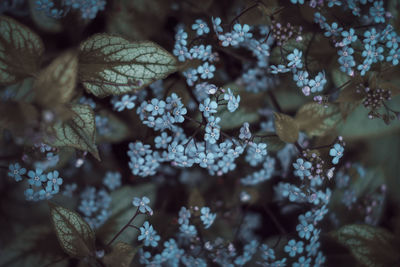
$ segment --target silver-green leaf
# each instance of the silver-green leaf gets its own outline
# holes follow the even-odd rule
[[[37,71],[39,69],[40,59],[44,51],[44,46],[42,41],[39,36],[34,33],[30,29],[11,18],[4,16],[0,16],[0,85],[8,85],[20,81],[29,76],[33,76]]]
[[[394,241],[394,237],[391,233],[384,229],[367,225],[346,225],[331,234],[338,242],[348,248],[356,259],[365,266],[370,267],[375,267],[396,266],[400,259],[399,253]]]
[[[59,147],[72,147],[81,150],[90,152],[94,157],[100,161],[99,153],[95,144],[96,140],[96,134],[95,119],[93,110],[87,105],[76,104],[71,106],[71,110],[73,114],[71,119],[63,122],[58,122],[54,124],[50,130],[50,136],[46,137],[46,142],[52,146]]]
[[[61,246],[66,253],[70,256],[76,258],[83,258],[94,254],[95,248],[95,235],[93,231],[84,219],[77,213],[73,211],[54,204],[50,203],[50,214],[57,237]]]
[[[86,90],[96,96],[101,97],[109,95],[119,95],[136,91],[153,82],[160,79],[177,70],[177,62],[175,57],[158,45],[150,41],[138,42],[131,42],[121,37],[104,34],[98,34],[83,42],[80,46],[80,62],[79,77]]]

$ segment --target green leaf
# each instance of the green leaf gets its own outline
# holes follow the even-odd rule
[[[69,51],[64,53],[54,60],[48,67],[43,70],[35,81],[33,86],[36,93],[36,102],[45,106],[55,106],[61,103],[66,103],[70,101],[73,96],[77,81],[78,67],[78,60],[77,53],[73,51]]]
[[[33,76],[37,71],[39,67],[41,57],[44,51],[44,46],[42,41],[39,36],[34,33],[25,26],[19,23],[13,19],[5,16],[0,16],[0,85],[8,85],[22,80],[28,76]]]
[[[152,183],[135,186],[125,186],[111,193],[112,202],[111,203],[111,216],[96,232],[99,239],[104,243],[108,243],[119,230],[128,222],[135,212],[136,208],[132,204],[133,197],[138,197],[147,196],[150,200],[150,206],[153,207],[156,196],[156,186]],[[136,229],[128,228],[117,240],[130,243],[136,239],[138,233]],[[142,225],[145,219],[145,216],[138,216],[134,221],[134,225]]]
[[[160,79],[177,70],[177,62],[174,56],[156,44],[148,41],[142,42],[130,42],[122,37],[118,37],[105,34],[100,34],[94,36],[83,42],[80,46],[80,64],[79,75],[80,79],[87,91],[99,97],[103,97],[109,95],[119,95],[136,91],[153,82]]]
[[[135,249],[130,245],[126,243],[122,242],[117,242],[112,248],[112,252],[104,256],[103,260],[104,264],[108,267],[129,267],[137,251],[137,249]]]
[[[83,258],[87,256],[93,255],[95,251],[95,234],[85,220],[77,213],[71,210],[56,205],[52,203],[49,203],[50,209],[50,216],[58,239],[61,246],[66,253],[72,257],[77,258]]]
[[[295,120],[291,117],[285,114],[279,113],[274,113],[276,132],[280,139],[285,142],[289,143],[293,143],[297,141],[299,133],[299,128]]]
[[[339,109],[338,105],[333,104],[329,104],[323,105],[316,103],[308,103],[301,107],[297,113],[295,119],[301,131],[305,131],[309,136],[321,136],[334,129],[341,119],[340,109]]]
[[[88,105],[75,104],[71,106],[71,110],[73,114],[72,118],[64,122],[58,122],[53,125],[51,131],[51,135],[45,138],[46,141],[49,145],[57,147],[73,147],[85,151],[89,151],[96,159],[100,161],[99,153],[95,144],[96,131],[94,114],[92,110]]]
[[[400,124],[397,120],[392,121],[390,125],[385,124],[383,120],[379,119],[368,119],[368,111],[363,105],[359,105],[347,118],[346,121],[341,122],[338,127],[339,134],[343,136],[346,140],[353,140],[361,138],[367,138],[380,136],[386,134],[393,133],[400,130]],[[400,96],[395,97],[389,102],[386,104],[395,109],[400,105]]]
[[[218,115],[221,119],[220,125],[222,130],[227,130],[236,128],[242,126],[244,122],[252,123],[258,121],[260,116],[257,112],[250,112],[248,111],[244,108],[240,108],[233,112],[234,113],[227,111],[229,110],[223,110],[220,115],[219,113]]]
[[[57,240],[51,228],[44,226],[32,226],[17,234],[12,242],[8,244],[2,245],[0,261],[0,266],[15,267],[22,267],[43,266],[47,265],[57,267],[63,267],[68,266],[67,257],[59,247]]]
[[[368,225],[346,225],[331,234],[338,242],[348,248],[356,259],[362,264],[368,267],[377,267],[396,266],[400,258],[398,251],[398,247],[395,246],[394,241],[394,236],[386,230],[382,228],[373,227]]]

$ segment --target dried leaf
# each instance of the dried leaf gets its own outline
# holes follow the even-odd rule
[[[293,143],[297,141],[299,133],[299,128],[295,120],[291,117],[285,114],[279,113],[274,113],[276,132],[280,139],[285,142],[289,143]]]

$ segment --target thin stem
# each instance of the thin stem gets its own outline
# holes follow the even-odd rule
[[[233,30],[233,23],[243,15],[247,12],[256,7],[260,4],[260,1],[257,1],[256,3],[240,12],[231,22],[230,25],[231,30]]]
[[[266,91],[268,92],[269,97],[270,97],[273,104],[275,108],[278,112],[282,113],[282,111],[281,107],[274,94],[271,90]]]
[[[282,234],[287,234],[286,230],[284,228],[279,222],[275,216],[269,208],[269,207],[265,205],[264,208],[264,209],[268,215],[269,215],[273,222],[281,233]]]
[[[133,221],[137,216],[140,212],[139,211],[139,207],[138,207],[135,213],[130,220],[129,220],[127,224],[123,226],[120,230],[111,240],[106,246],[108,247],[121,235],[124,230],[130,226]]]

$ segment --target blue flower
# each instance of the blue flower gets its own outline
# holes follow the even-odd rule
[[[212,20],[213,28],[214,30],[217,34],[223,32],[223,30],[221,26],[220,27],[221,23],[221,19],[218,17],[215,18],[215,20],[212,16]]]
[[[338,34],[344,29],[340,27],[337,26],[339,25],[335,22],[331,24],[333,25],[331,26],[326,23],[325,26],[326,32],[323,34],[327,37],[336,36],[340,35]]]
[[[205,132],[204,140],[209,142],[211,144],[215,144],[217,140],[218,140],[220,136],[220,132],[219,128],[208,127],[208,123],[205,129],[206,134]]]
[[[200,218],[204,225],[205,225],[205,229],[208,229],[213,223],[216,217],[216,214],[210,213],[210,208],[208,207],[202,207],[201,210],[201,214]]]
[[[246,121],[240,129],[239,139],[246,140],[250,139],[251,137],[251,133],[249,127],[249,123],[247,122]]]
[[[151,216],[153,212],[150,206],[146,205],[150,203],[150,199],[145,196],[141,197],[143,198],[134,197],[134,198],[132,202],[133,205],[139,208],[139,211],[144,214],[144,213],[148,212]]]
[[[249,33],[250,27],[249,25],[245,24],[243,26],[240,24],[236,23],[233,27],[234,31],[237,35],[238,36],[238,40],[239,42],[243,42],[246,39],[248,39],[252,37],[252,33]]]
[[[211,113],[215,113],[217,112],[217,108],[218,106],[217,102],[213,101],[212,102],[210,98],[206,98],[204,101],[204,103],[202,103],[199,105],[199,109],[202,113],[203,112],[204,117],[208,118],[209,117]]]
[[[208,26],[205,21],[201,20],[202,19],[197,19],[193,25],[192,24],[192,29],[196,31],[197,35],[202,36],[200,35],[206,34],[210,32],[210,30]]]
[[[355,30],[352,28],[350,28],[349,31],[343,31],[342,34],[341,34],[344,39],[342,41],[343,46],[348,45],[356,41],[357,39],[357,35],[355,35]]]
[[[198,74],[196,69],[190,68],[189,69],[183,72],[183,74],[186,78],[186,81],[189,86],[193,86],[194,84],[198,79]]]
[[[394,49],[398,48],[398,44],[400,41],[400,36],[398,36],[396,32],[393,31],[393,32],[388,33],[387,37],[386,35],[386,47],[390,48],[394,48]]]
[[[134,100],[135,101],[137,97],[136,96],[124,95],[121,100],[118,101],[114,103],[114,109],[115,109],[119,112],[123,111],[125,108],[131,110],[129,109],[133,109],[135,106]]]
[[[54,3],[50,0],[39,0],[35,2],[36,8],[36,10],[45,10],[47,11],[51,9],[54,5]]]
[[[210,165],[214,163],[214,154],[211,152],[200,152],[197,158],[196,157],[196,162],[201,166],[199,167],[206,168]]]
[[[172,138],[171,136],[167,136],[169,135],[165,132],[162,132],[160,136],[155,137],[154,141],[155,143],[155,147],[157,148],[161,148],[165,149],[167,148],[169,143],[171,142]]]
[[[389,53],[389,56],[386,57],[386,61],[388,62],[392,62],[392,65],[396,66],[397,65],[398,65],[400,57],[400,48],[394,49],[396,48],[392,48]]]
[[[364,43],[368,43],[372,45],[374,45],[378,42],[378,38],[380,37],[379,33],[376,32],[375,28],[373,28],[369,31],[365,31],[364,33],[364,37],[365,37],[363,41]]]
[[[312,231],[314,230],[314,226],[312,224],[305,221],[303,221],[299,224],[297,225],[296,230],[298,231],[299,235],[300,238],[304,238],[308,240],[310,239]]]
[[[186,46],[179,44],[175,44],[173,52],[174,55],[178,57],[178,60],[182,62],[186,60],[187,59],[191,59],[191,56]]]
[[[335,157],[332,159],[332,163],[334,164],[338,164],[339,160],[343,155],[344,148],[340,144],[336,143],[333,148],[331,148],[329,152],[330,156]]]
[[[24,175],[26,173],[26,169],[21,167],[19,163],[14,163],[16,164],[11,164],[9,165],[9,169],[8,176],[15,179],[17,182],[22,180],[21,174],[22,175]]]
[[[275,253],[273,249],[268,247],[268,245],[264,244],[260,246],[261,256],[265,261],[274,260],[275,258]]]
[[[47,180],[45,174],[43,174],[43,170],[38,168],[34,171],[30,170],[28,173],[29,180],[28,181],[30,185],[34,185],[38,187],[42,185],[42,182],[44,182]]]
[[[108,171],[107,173],[106,171],[105,179],[104,177],[103,184],[110,190],[114,190],[119,187],[121,186],[121,174],[118,172],[112,172]]]
[[[312,165],[310,162],[306,161],[303,160],[305,159],[299,158],[296,161],[296,163],[293,163],[293,167],[296,169],[295,174],[301,178],[302,178],[305,176],[310,176],[311,174],[311,172],[309,170],[311,169]]]
[[[285,73],[290,71],[290,69],[283,65],[277,65],[279,66],[271,65],[270,66],[270,70],[272,74]]]
[[[54,191],[57,192],[59,191],[59,186],[62,185],[63,181],[63,180],[60,176],[59,178],[59,173],[56,169],[55,171],[48,173],[47,176],[48,181],[47,183],[47,187],[54,188]]]
[[[308,84],[309,81],[308,78],[309,75],[307,71],[299,71],[295,73],[294,72],[293,79],[298,87],[302,87]]]
[[[140,227],[140,236],[139,234],[138,239],[139,241],[143,240],[144,246],[149,246],[156,247],[158,244],[159,239],[160,241],[160,237],[154,229],[152,225],[150,225],[148,221],[145,221],[142,227]]]
[[[181,224],[180,228],[179,228],[181,233],[185,235],[185,236],[190,238],[191,237],[195,237],[197,235],[197,231],[194,225],[185,224]]]
[[[164,113],[166,104],[163,100],[159,100],[155,98],[154,97],[151,101],[151,103],[146,106],[146,111],[151,112],[151,115],[155,116],[157,115],[161,115]]]
[[[239,37],[237,33],[229,33],[229,32],[227,33],[218,35],[218,39],[222,42],[222,46],[226,47],[230,45],[233,46],[234,46],[238,45],[239,41]]]
[[[284,248],[284,251],[289,254],[290,257],[294,257],[296,254],[300,254],[303,252],[304,248],[304,243],[301,241],[296,242],[294,239],[291,239],[288,243]]]
[[[324,89],[323,88],[327,81],[326,80],[325,75],[323,72],[319,72],[315,78],[310,80],[308,84],[308,85],[311,89],[311,93],[320,92]]]
[[[189,224],[189,220],[191,216],[190,210],[189,210],[185,207],[181,207],[181,210],[180,208],[179,214],[178,223],[182,225],[183,224]]]
[[[301,50],[300,52],[297,48],[295,49],[294,49],[292,53],[287,56],[287,58],[289,61],[288,66],[294,68],[302,68],[303,65],[301,61],[302,54]]]
[[[374,19],[375,23],[384,23],[385,21],[385,10],[383,6],[383,1],[374,1],[374,2],[373,6],[370,7],[369,12],[372,18]]]
[[[236,98],[232,93],[230,88],[228,88],[228,93],[225,93],[224,96],[224,100],[228,101],[227,107],[230,112],[234,112],[239,106],[240,98],[239,94]]]
[[[210,63],[206,62],[202,65],[198,66],[197,71],[198,73],[202,79],[210,79],[214,77],[214,73],[213,73],[216,69],[214,65],[210,65],[208,64]]]

